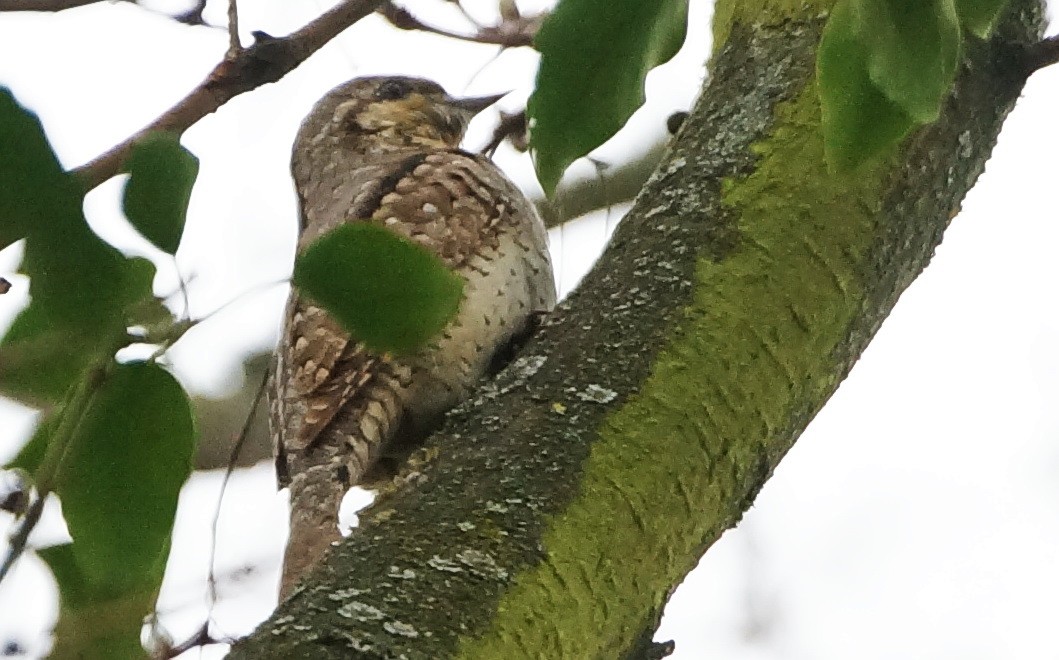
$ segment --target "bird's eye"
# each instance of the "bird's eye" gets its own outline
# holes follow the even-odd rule
[[[383,82],[376,88],[374,96],[379,100],[397,100],[405,97],[412,91],[410,86],[406,81],[398,79],[391,79]]]

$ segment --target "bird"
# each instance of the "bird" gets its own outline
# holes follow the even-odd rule
[[[425,348],[400,356],[372,351],[347,332],[332,316],[293,286],[287,304],[269,392],[271,428],[278,484],[290,490],[290,528],[280,585],[280,598],[285,599],[339,538],[338,509],[344,494],[354,485],[379,490],[394,479],[404,461],[438,427],[446,411],[469,396],[477,382],[490,375],[540,316],[555,307],[556,293],[544,224],[528,199],[489,158],[459,148],[471,119],[505,95],[455,98],[434,81],[406,76],[370,76],[351,79],[323,95],[302,122],[292,148],[291,169],[299,210],[298,253],[326,233],[347,223],[373,223],[428,249],[464,281],[463,295],[454,319]]]

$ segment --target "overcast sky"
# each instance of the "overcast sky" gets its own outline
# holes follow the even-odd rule
[[[1035,74],[1002,135],[993,158],[924,275],[910,288],[850,376],[786,458],[739,527],[724,536],[674,596],[659,637],[677,639],[677,659],[1055,658],[1059,584],[1059,272],[1055,153],[1059,153],[1059,69]],[[364,20],[280,82],[240,97],[189,130],[183,142],[202,159],[179,263],[196,318],[240,298],[172,350],[174,369],[189,388],[218,395],[237,384],[242,357],[274,343],[284,287],[241,297],[248,289],[287,277],[293,252],[296,213],[286,160],[298,121],[325,90],[351,77],[382,71],[433,77],[455,93],[481,94],[516,89],[500,106],[515,110],[529,92],[537,57],[525,49],[496,56],[498,49],[398,31],[373,18]],[[0,14],[0,81],[40,116],[64,164],[78,166],[126,137],[184,95],[215,65],[227,45],[224,30],[184,26],[129,4],[105,3],[52,15]],[[213,611],[218,633],[244,634],[271,611],[285,524],[284,499],[275,493],[268,465],[240,473],[225,498],[218,548],[223,600]],[[160,611],[172,635],[180,640],[203,621],[208,526],[217,499],[218,475],[197,475],[186,488]],[[693,0],[690,37],[681,55],[649,78],[649,104],[597,158],[616,163],[664,136],[664,117],[691,104],[709,48],[709,2]],[[56,615],[51,580],[34,557],[27,557],[0,591],[0,643],[11,638],[39,654]],[[564,292],[587,270],[624,208],[551,233],[553,257]],[[85,205],[94,228],[122,249],[155,258],[160,268],[155,292],[172,292],[177,269],[127,227],[115,209],[121,182],[112,181],[91,193]],[[319,0],[242,0],[241,28],[285,35],[326,8]],[[31,412],[0,402],[0,460],[15,452],[34,421]],[[8,275],[17,265],[17,249],[0,252],[0,270],[17,288],[0,300],[0,324],[6,324],[25,302],[25,280]],[[505,149],[498,160],[525,189],[536,189],[528,158]],[[421,16],[459,26],[456,15],[434,0],[408,2]],[[61,526],[54,511],[35,541],[44,545],[62,538]],[[496,114],[477,122],[468,140],[478,147]],[[492,0],[468,0],[467,5],[488,19]],[[224,6],[211,4],[206,18],[221,24]],[[587,176],[594,169],[580,162],[572,175]],[[549,3],[519,2],[526,11]]]

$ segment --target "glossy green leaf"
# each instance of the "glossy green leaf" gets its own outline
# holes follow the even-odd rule
[[[847,0],[836,4],[823,34],[817,59],[817,82],[821,101],[822,121],[826,157],[833,170],[840,172],[847,172],[898,143],[915,125],[911,117],[877,88],[872,81],[867,68],[867,48],[858,35],[854,3]]]
[[[161,576],[180,488],[190,472],[194,443],[193,420],[188,397],[174,377],[156,364],[139,362],[115,366],[89,400],[88,406],[74,431],[58,468],[56,487],[71,536],[77,564],[91,584],[108,584],[114,593],[123,593]]]
[[[138,660],[148,657],[140,643],[140,635],[144,618],[151,610],[155,601],[158,583],[123,593],[113,593],[108,584],[92,584],[78,564],[72,543],[38,550],[38,554],[51,570],[59,588],[60,604],[59,619],[54,629],[55,641],[50,658],[77,658],[81,660]]]
[[[561,0],[542,26],[535,39],[535,45],[542,55],[535,89],[529,100],[530,140],[538,178],[545,191],[551,195],[567,166],[611,138],[644,102],[644,83],[648,71],[673,57],[683,42],[687,28],[687,0]]]
[[[81,212],[81,194],[75,182],[64,171],[46,139],[42,126],[35,115],[19,105],[7,88],[0,87],[0,195],[0,249],[36,230],[47,231],[56,219],[77,218]]]
[[[124,166],[130,175],[124,190],[123,209],[130,222],[142,235],[159,248],[171,254],[175,253],[179,245],[185,224],[188,205],[199,167],[198,159],[181,145],[177,136],[170,133],[159,132],[152,134],[136,144]]]
[[[867,67],[871,81],[890,100],[918,123],[928,123],[937,120],[942,103],[952,89],[960,48],[960,28],[953,0],[855,0],[853,12],[856,20],[855,29],[859,38],[866,45]]]
[[[299,289],[326,309],[358,339],[374,350],[407,353],[426,345],[456,314],[462,296],[463,280],[452,272],[431,252],[383,228],[365,222],[341,226],[317,240],[296,261],[293,282]]]
[[[955,0],[956,11],[963,26],[978,37],[982,39],[988,38],[995,26],[1003,9],[1007,6],[1007,0]]]

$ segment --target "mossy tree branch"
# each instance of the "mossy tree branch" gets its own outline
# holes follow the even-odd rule
[[[507,371],[454,413],[419,459],[417,484],[370,513],[309,580],[254,635],[234,647],[231,658],[414,658],[626,658],[656,624],[668,595],[722,532],[735,525],[786,452],[841,382],[904,290],[925,267],[966,191],[973,185],[1025,80],[1015,52],[1040,36],[1041,8],[1036,0],[1013,0],[1011,13],[991,42],[968,42],[955,91],[937,124],[920,130],[892,152],[844,178],[829,174],[823,160],[814,72],[815,53],[830,1],[718,1],[715,52],[707,88],[598,264]]]

